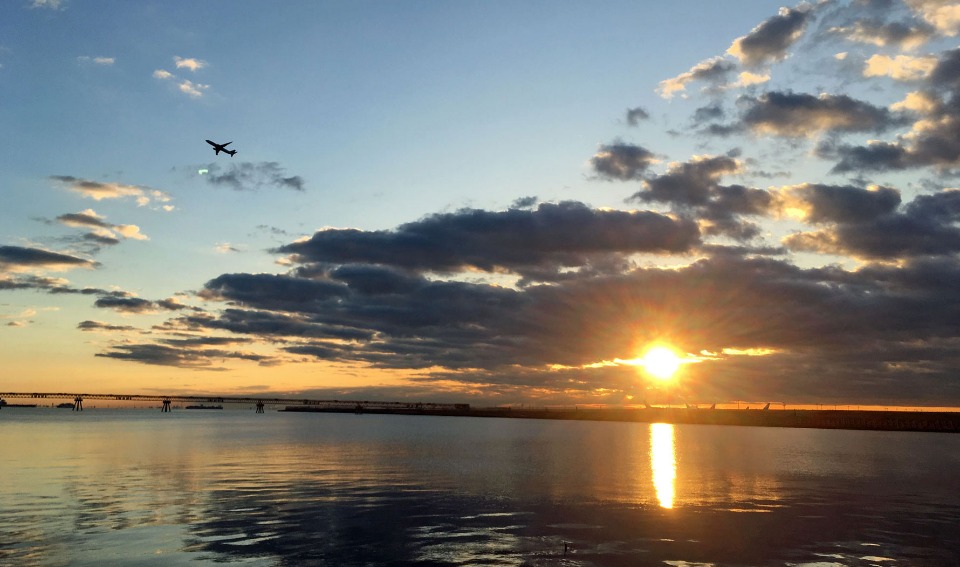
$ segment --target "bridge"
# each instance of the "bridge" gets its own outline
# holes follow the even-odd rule
[[[423,403],[345,400],[335,400],[226,396],[167,395],[44,392],[0,392],[0,402],[6,399],[51,400],[73,400],[73,411],[83,411],[83,401],[88,400],[103,400],[123,402],[161,402],[161,412],[171,412],[173,402],[182,403],[198,404],[202,407],[206,404],[253,404],[256,408],[256,413],[264,413],[265,405],[282,405],[288,408],[307,409],[318,411],[353,411],[359,413],[366,411],[382,412],[439,411],[470,409],[468,404]]]

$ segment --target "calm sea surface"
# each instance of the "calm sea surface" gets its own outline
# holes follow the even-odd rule
[[[401,416],[268,413],[245,411],[72,410],[7,408],[0,412],[0,565],[77,566],[134,565],[176,566],[215,563],[254,565],[623,565],[720,565],[883,566],[960,565],[960,435],[679,425]]]

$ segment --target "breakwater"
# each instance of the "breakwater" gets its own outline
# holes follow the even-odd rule
[[[960,432],[960,412],[841,410],[760,410],[669,408],[656,407],[642,408],[475,408],[462,404],[455,405],[436,404],[432,407],[417,407],[414,403],[403,407],[361,406],[345,407],[287,406],[283,411],[387,414],[402,415],[436,415],[493,418],[578,420],[595,421],[619,421],[657,423],[779,427],[866,430],[940,432]]]

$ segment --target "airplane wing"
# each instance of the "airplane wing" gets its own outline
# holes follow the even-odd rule
[[[219,146],[224,147],[225,147],[231,144],[233,142],[231,141],[226,143],[225,143]]]

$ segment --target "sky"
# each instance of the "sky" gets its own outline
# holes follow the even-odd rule
[[[0,5],[0,391],[251,395],[262,393],[323,398],[543,404],[759,400],[801,403],[960,405],[960,3],[934,0],[831,0],[785,5],[765,0],[660,2],[495,1],[145,1],[11,0]],[[656,344],[680,357],[674,379],[662,382],[637,361]],[[231,144],[237,155],[216,154],[205,140]]]

